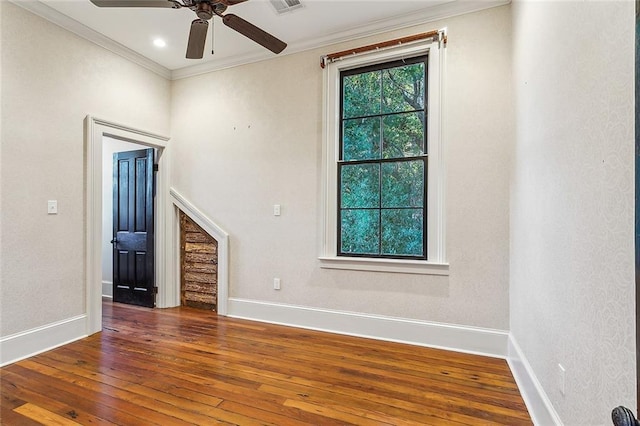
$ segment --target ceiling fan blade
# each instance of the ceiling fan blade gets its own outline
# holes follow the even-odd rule
[[[144,7],[167,8],[179,8],[180,6],[176,3],[172,1],[168,0],[90,0],[93,4],[99,7]]]
[[[208,22],[201,19],[197,19],[192,22],[188,42],[186,54],[186,59],[201,59],[203,56],[208,28]]]
[[[233,14],[227,14],[223,16],[223,23],[227,26],[247,37],[266,48],[277,54],[284,50],[287,46],[287,44],[268,33],[245,20]]]
[[[219,1],[227,6],[232,6],[246,1],[248,0],[221,0]]]

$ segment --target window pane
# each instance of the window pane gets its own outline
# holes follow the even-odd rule
[[[415,161],[409,161],[386,163],[382,164],[382,207],[422,207],[424,204],[424,161],[419,160]]]
[[[423,241],[423,209],[389,209],[387,210],[382,210],[382,254],[391,255],[404,255],[421,256],[424,254]]]
[[[415,64],[382,70],[383,100],[383,113],[423,110],[425,104],[424,100],[425,90],[425,63],[417,63]]]
[[[342,210],[341,215],[341,244],[340,251],[343,253],[358,254],[379,254],[379,217],[380,211],[376,209],[374,210]]]
[[[343,105],[342,118],[348,118],[374,115],[380,113],[381,92],[380,75],[380,70],[366,73],[343,77]]]
[[[426,87],[427,55],[371,65],[341,73],[341,105],[338,171],[338,238],[337,251],[339,255],[359,255],[371,257],[397,257],[426,258],[425,225],[427,213],[425,192],[427,183],[426,140],[427,135],[426,120]]]
[[[385,116],[383,120],[383,158],[399,158],[409,156],[417,156],[423,154],[424,138],[424,125],[425,117],[423,112],[414,112],[412,113],[407,113]]]
[[[345,120],[343,130],[343,161],[357,160],[376,159],[380,159],[380,117],[362,118]]]
[[[341,208],[376,208],[380,207],[380,164],[355,164],[353,165],[342,165],[341,170]]]

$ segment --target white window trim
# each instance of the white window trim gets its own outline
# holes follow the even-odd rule
[[[388,49],[357,55],[329,63],[324,72],[324,125],[323,135],[322,224],[321,243],[319,260],[321,268],[438,275],[449,275],[449,268],[446,260],[445,191],[445,167],[442,117],[444,81],[445,48],[441,40],[425,40]],[[341,71],[426,54],[428,54],[428,129],[427,133],[428,157],[427,226],[427,260],[372,258],[337,256],[337,165],[339,152],[340,78]]]

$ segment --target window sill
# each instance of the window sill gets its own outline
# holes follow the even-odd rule
[[[416,260],[388,259],[357,258],[351,257],[332,257],[324,256],[319,258],[321,268],[379,272],[399,273],[449,276],[449,263],[438,263]]]

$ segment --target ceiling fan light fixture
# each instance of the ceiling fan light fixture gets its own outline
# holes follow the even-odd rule
[[[303,6],[300,0],[270,0],[270,2],[278,14],[281,14],[292,11],[299,8]]]

